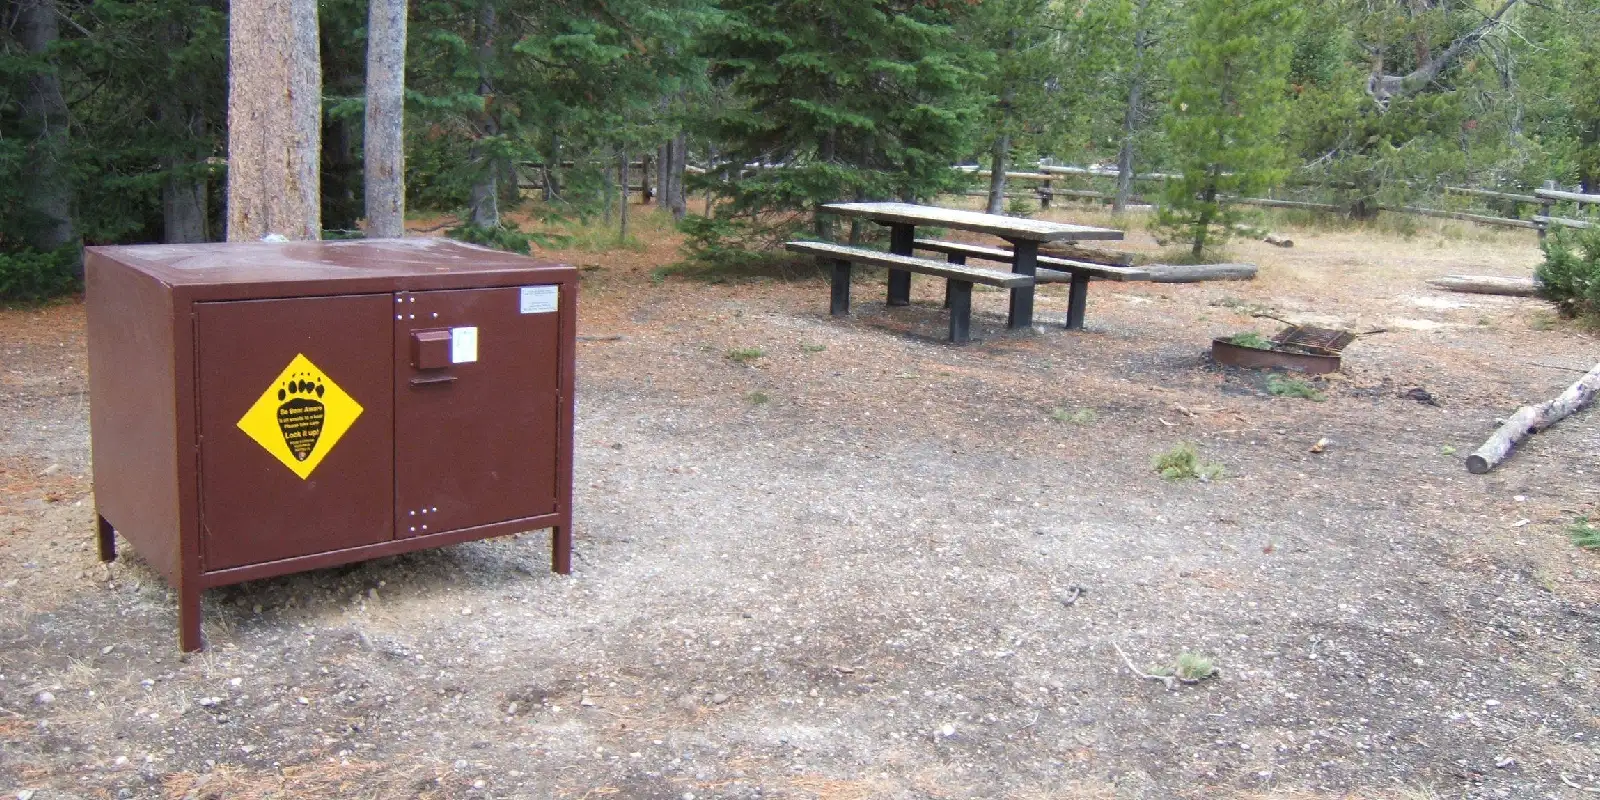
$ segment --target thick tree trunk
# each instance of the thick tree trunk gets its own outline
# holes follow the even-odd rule
[[[492,156],[485,147],[474,145],[469,151],[469,157],[480,173],[470,192],[470,224],[477,227],[491,228],[500,226],[498,177],[500,171]],[[479,128],[481,137],[498,136],[499,130],[494,111],[490,106],[494,92],[489,66],[493,59],[494,36],[497,27],[496,10],[492,2],[484,2],[480,9],[475,32],[475,42],[479,63],[479,95],[484,99],[485,109]],[[547,159],[545,176],[546,196],[551,196],[554,176]],[[559,164],[559,151],[551,155]]]
[[[230,23],[228,222],[227,238],[231,241],[255,241],[270,233],[300,240],[321,238],[320,202],[321,74],[316,0],[257,0],[232,4]]]
[[[1006,168],[1010,145],[1010,133],[1001,133],[994,143],[991,155],[991,165],[990,184],[987,198],[986,211],[991,214],[1000,214],[1004,212],[1006,181]]]
[[[1131,191],[1134,174],[1133,168],[1134,156],[1134,138],[1138,125],[1144,77],[1143,63],[1148,42],[1148,32],[1146,28],[1145,15],[1149,0],[1141,0],[1137,8],[1138,29],[1135,35],[1135,57],[1130,79],[1123,123],[1123,137],[1118,156],[1118,180],[1112,209],[1115,214],[1125,212]]]
[[[370,0],[369,14],[364,149],[365,208],[368,238],[398,238],[404,235],[405,192],[404,187],[405,161],[403,136],[407,0]]]
[[[813,213],[815,235],[822,241],[833,241],[833,214],[818,213],[820,208]],[[837,139],[835,131],[829,130],[823,136],[818,149],[818,160],[825,164],[831,162],[836,158]],[[825,199],[818,202],[819,207],[830,200]],[[737,170],[739,165],[733,165],[731,169]]]
[[[667,150],[670,162],[667,166],[666,180],[662,184],[662,194],[666,201],[666,206],[676,220],[680,221],[686,216],[687,210],[684,183],[687,152],[686,133],[680,132],[667,143]]]
[[[22,211],[27,218],[29,246],[41,251],[53,251],[78,241],[73,215],[73,187],[66,163],[68,144],[68,112],[59,77],[50,58],[50,66],[39,70],[28,77],[21,105],[22,131],[28,142],[23,171]],[[58,9],[55,0],[23,0],[17,8],[17,22],[21,44],[31,56],[45,56],[58,39]],[[81,262],[76,271],[81,278]]]
[[[205,178],[191,178],[169,171],[164,182],[162,200],[164,228],[163,242],[171,244],[182,243],[195,243],[208,241],[207,223],[208,213],[208,187]],[[177,164],[170,159],[165,166],[171,171]]]
[[[1600,364],[1596,364],[1586,375],[1553,400],[1537,405],[1524,406],[1503,423],[1501,427],[1476,451],[1466,459],[1468,470],[1474,474],[1484,474],[1508,458],[1515,446],[1529,436],[1550,426],[1590,404],[1600,387]]]

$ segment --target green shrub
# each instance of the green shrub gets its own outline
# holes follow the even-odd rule
[[[1189,443],[1182,443],[1172,449],[1155,457],[1152,463],[1154,469],[1164,478],[1171,480],[1181,480],[1198,478],[1204,481],[1208,481],[1221,477],[1224,473],[1223,465],[1215,462],[1202,462],[1194,445]]]
[[[525,254],[529,253],[532,245],[536,244],[542,247],[553,248],[567,247],[573,238],[565,235],[522,231],[513,223],[503,223],[499,226],[487,227],[466,224],[446,230],[449,237],[474,244]]]
[[[51,252],[43,253],[29,249],[0,253],[0,301],[34,303],[74,292],[82,287],[73,272],[82,253],[75,246]]]
[[[1540,284],[1539,294],[1555,304],[1560,313],[1567,317],[1600,317],[1600,228],[1574,229],[1553,226],[1542,246],[1546,260],[1536,268],[1535,275]]]
[[[750,347],[746,348],[736,348],[728,350],[725,355],[727,359],[736,363],[749,363],[763,357],[764,351],[759,347]]]
[[[1592,550],[1600,550],[1600,529],[1593,526],[1587,517],[1579,517],[1573,524],[1568,527],[1568,534],[1573,543],[1582,548]]]
[[[1238,346],[1262,350],[1274,350],[1274,342],[1255,331],[1250,331],[1232,335],[1226,340],[1231,344]]]
[[[1326,401],[1326,395],[1302,380],[1273,374],[1268,377],[1267,384],[1267,391],[1274,396],[1281,397],[1294,397],[1307,399],[1317,402]]]

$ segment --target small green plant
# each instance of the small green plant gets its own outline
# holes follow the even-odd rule
[[[81,289],[80,282],[73,276],[72,268],[81,256],[76,247],[67,247],[53,252],[42,252],[26,249],[0,253],[0,301],[19,301],[25,303],[36,303]]]
[[[1308,399],[1318,403],[1326,400],[1326,395],[1304,381],[1273,374],[1268,377],[1267,386],[1268,392],[1277,397],[1292,397]]]
[[[758,347],[749,347],[747,348],[734,348],[727,351],[725,355],[727,359],[734,362],[743,364],[752,362],[764,356],[764,351]]]
[[[799,346],[803,353],[819,353],[827,350],[826,345],[821,344],[803,343]]]
[[[1457,452],[1457,448],[1451,445],[1444,445],[1441,449],[1441,454],[1447,456],[1453,455]]]
[[[1554,225],[1542,245],[1545,255],[1545,261],[1537,267],[1535,273],[1541,296],[1553,302],[1563,317],[1600,316],[1600,227],[1579,230]]]
[[[1554,314],[1547,311],[1535,311],[1528,319],[1528,327],[1533,330],[1538,331],[1548,331],[1555,328],[1559,318]]]
[[[1063,407],[1056,407],[1049,412],[1050,418],[1056,422],[1065,424],[1086,425],[1092,424],[1098,420],[1098,414],[1092,409],[1085,408],[1074,410]]]
[[[1185,651],[1180,654],[1171,668],[1171,674],[1180,681],[1187,683],[1194,683],[1212,677],[1217,674],[1217,669],[1212,659],[1193,653]]]
[[[1590,550],[1600,550],[1600,529],[1593,526],[1586,515],[1578,518],[1568,528],[1568,534],[1572,542],[1579,547]]]
[[[762,391],[754,391],[749,393],[745,397],[746,401],[753,405],[762,405],[770,402],[770,396],[766,393]]]
[[[561,248],[571,243],[572,237],[565,235],[540,232],[524,232],[513,223],[503,223],[498,226],[488,227],[466,224],[444,231],[449,237],[470,243],[528,255],[533,244],[546,248]]]
[[[1203,481],[1209,481],[1224,476],[1224,467],[1219,463],[1201,461],[1197,450],[1193,444],[1185,442],[1164,453],[1157,455],[1152,462],[1153,468],[1164,478],[1171,480],[1199,479]]]
[[[1226,340],[1231,344],[1238,346],[1262,350],[1274,350],[1274,344],[1271,340],[1254,331],[1233,334]]]

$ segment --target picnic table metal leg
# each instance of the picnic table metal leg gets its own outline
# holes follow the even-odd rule
[[[967,258],[964,254],[956,253],[949,253],[947,256],[947,263],[958,265],[965,265],[967,262]],[[944,308],[948,309],[951,308],[951,285],[947,280],[944,304]]]
[[[830,315],[835,316],[845,316],[849,315],[852,265],[848,260],[832,260],[832,277],[830,307]]]
[[[1032,327],[1035,287],[1031,284],[1011,289],[1008,323],[1009,329],[1023,329]],[[1031,240],[1013,240],[1013,273],[1029,275],[1031,277],[1036,275],[1038,242]]]
[[[1072,330],[1081,330],[1084,326],[1087,295],[1090,279],[1089,275],[1083,273],[1073,272],[1071,276],[1069,291],[1069,303],[1066,328]]]
[[[968,342],[970,338],[970,319],[971,313],[972,281],[947,280],[947,299],[950,305],[949,329],[951,342],[959,344]]]
[[[887,306],[901,306],[908,305],[910,301],[911,273],[907,271],[890,269],[888,278]],[[913,255],[915,225],[897,224],[890,225],[890,253],[900,255]]]

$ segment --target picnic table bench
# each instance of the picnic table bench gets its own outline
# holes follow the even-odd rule
[[[1152,277],[1148,271],[1137,267],[1109,265],[1043,255],[1037,255],[1036,284],[1070,282],[1067,322],[1066,328],[1076,330],[1082,329],[1086,310],[1088,284],[1091,278],[1118,281],[1148,281]],[[1010,250],[961,242],[924,239],[915,239],[913,248],[945,253],[949,263],[965,264],[967,258],[1012,264],[1016,254]]]
[[[950,338],[957,343],[968,341],[970,326],[970,292],[973,284],[980,283],[1010,289],[1008,328],[1031,328],[1033,320],[1034,288],[1040,277],[1038,247],[1041,242],[1122,239],[1122,231],[905,203],[864,202],[825,204],[820,211],[867,219],[890,227],[890,246],[888,255],[871,249],[816,242],[788,242],[788,249],[825,258],[833,263],[832,313],[837,316],[848,314],[850,265],[854,263],[886,267],[889,271],[887,305],[909,305],[911,274],[915,272],[947,279],[947,304],[951,310]],[[964,265],[964,257],[943,262],[914,256],[916,226],[935,226],[999,236],[1010,244],[1010,272]],[[1044,280],[1070,280],[1071,272],[1054,263],[1047,268]]]

